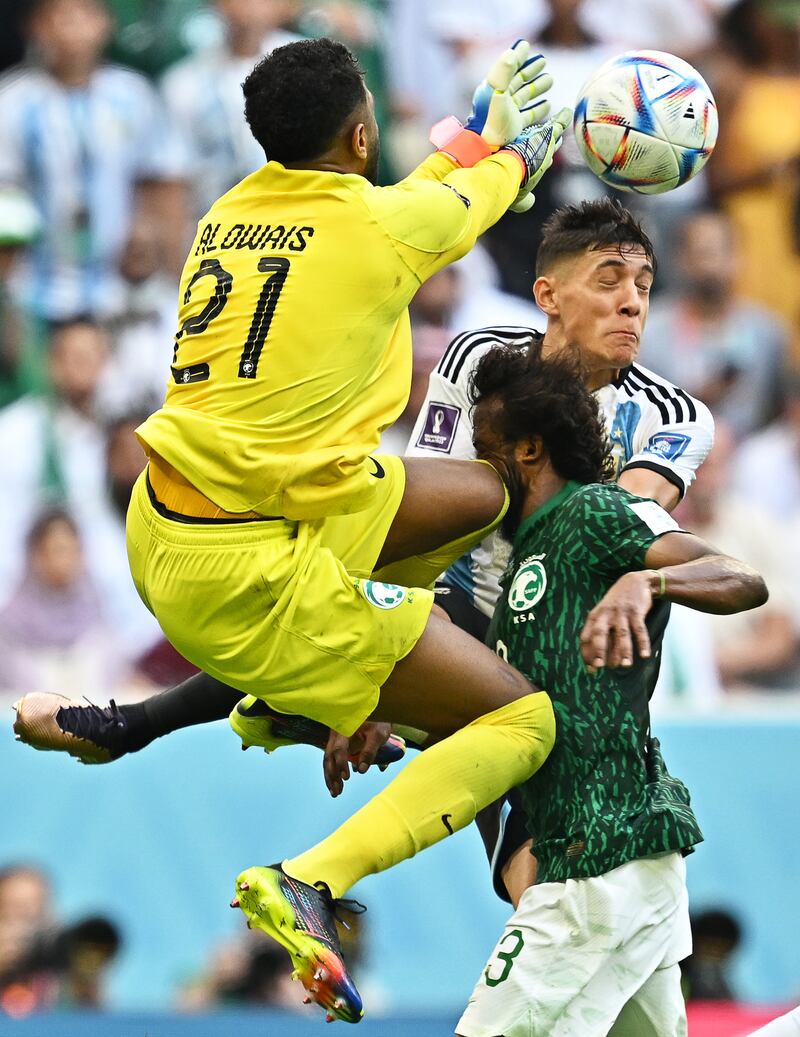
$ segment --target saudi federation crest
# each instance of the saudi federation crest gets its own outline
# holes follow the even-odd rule
[[[368,580],[362,580],[360,584],[361,591],[369,602],[375,607],[386,610],[398,607],[406,599],[406,588],[396,585]]]
[[[546,589],[547,583],[546,571],[542,561],[545,555],[527,558],[516,573],[509,589],[507,599],[510,606],[515,612],[524,612],[532,608],[542,597]]]

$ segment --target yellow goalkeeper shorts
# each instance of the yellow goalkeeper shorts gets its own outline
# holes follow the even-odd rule
[[[403,496],[406,472],[400,457],[381,456],[374,507],[352,515],[305,522],[270,519],[231,522],[178,518],[159,503],[144,471],[133,489],[127,521],[129,563],[136,589],[174,647],[199,668],[245,693],[262,698],[279,711],[307,716],[348,735],[354,732],[375,709],[381,687],[397,662],[411,651],[425,628],[434,598],[431,590],[369,580]],[[429,556],[409,560],[406,572],[429,581],[485,534],[481,531]],[[393,580],[403,576],[403,562],[392,567]]]

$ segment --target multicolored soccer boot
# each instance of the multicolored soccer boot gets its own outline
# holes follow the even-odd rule
[[[13,727],[17,739],[39,750],[67,752],[84,764],[98,764],[111,762],[126,752],[126,722],[112,698],[108,707],[100,707],[90,703],[84,704],[55,693],[29,693],[14,703],[16,717]]]
[[[266,702],[254,696],[247,696],[240,700],[231,712],[229,718],[230,725],[242,741],[243,750],[252,746],[260,746],[268,753],[282,746],[299,743],[314,745],[324,751],[328,740],[329,729],[319,722],[297,715],[284,714],[272,709]],[[391,734],[388,740],[379,750],[375,760],[377,766],[384,767],[401,759],[406,752],[406,743],[399,735]]]
[[[267,867],[252,867],[241,873],[236,882],[236,894],[230,905],[241,909],[248,920],[248,928],[260,928],[288,951],[294,967],[293,978],[299,980],[308,992],[305,1003],[314,1001],[326,1010],[326,1021],[331,1022],[337,1019],[352,1023],[358,1023],[363,1015],[362,1000],[344,962],[336,926],[336,911],[337,905],[349,910],[366,909],[354,901],[334,901],[325,887],[319,888],[292,878],[284,873],[278,864]]]

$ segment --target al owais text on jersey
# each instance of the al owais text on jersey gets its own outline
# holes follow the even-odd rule
[[[294,252],[303,252],[316,231],[310,226],[295,226],[252,224],[235,224],[224,229],[220,223],[206,223],[200,233],[194,256],[202,256],[219,249],[261,251],[269,250],[274,251],[287,249]]]

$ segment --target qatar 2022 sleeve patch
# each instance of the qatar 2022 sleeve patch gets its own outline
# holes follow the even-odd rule
[[[652,435],[642,453],[651,455],[669,461],[674,461],[685,452],[691,441],[691,437],[687,434],[676,432],[663,432]]]
[[[461,408],[443,403],[429,402],[424,424],[415,444],[417,448],[433,450],[444,453],[450,453],[461,414]]]

